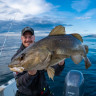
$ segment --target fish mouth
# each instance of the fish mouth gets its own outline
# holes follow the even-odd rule
[[[9,69],[12,71],[17,72],[23,72],[24,70],[24,68],[22,67],[14,67]]]
[[[22,67],[20,63],[18,64],[14,63],[16,64],[12,63],[8,65],[9,69],[14,72],[23,72],[24,71],[24,67]]]

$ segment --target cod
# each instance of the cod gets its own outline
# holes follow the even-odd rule
[[[82,60],[83,58],[85,62],[85,66],[87,70],[91,65],[91,63],[87,56],[88,50],[88,46],[86,45],[82,45],[83,41],[82,37],[78,34],[76,33],[70,34],[66,34],[65,31],[65,27],[61,26],[63,25],[58,25],[52,30],[48,36],[38,41],[33,44],[32,44],[26,48],[14,58],[8,66],[9,67],[11,71],[20,72],[27,71],[35,69],[36,70],[47,70],[48,76],[53,80],[55,70],[53,69],[55,68],[51,67],[57,64],[63,60],[67,58],[71,58],[75,64],[79,64]]]

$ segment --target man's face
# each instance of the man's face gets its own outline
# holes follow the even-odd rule
[[[21,39],[24,46],[27,47],[31,44],[34,43],[35,38],[34,34],[33,36],[30,32],[25,32],[23,36],[21,36]]]

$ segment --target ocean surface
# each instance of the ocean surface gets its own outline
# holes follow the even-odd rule
[[[73,63],[73,61],[69,58],[65,60],[65,67],[61,74],[59,76],[55,76],[54,81],[52,81],[52,80],[48,78],[47,74],[45,73],[47,80],[48,83],[50,87],[51,91],[52,92],[53,92],[55,96],[63,96],[64,90],[64,83],[66,74],[71,70],[78,70],[82,72],[84,76],[84,81],[85,89],[84,96],[96,96],[96,36],[92,35],[88,36],[83,36],[83,40],[84,40],[83,44],[87,44],[89,48],[89,51],[87,55],[90,60],[92,64],[92,65],[89,69],[85,69],[85,64],[83,59],[81,63],[77,65]],[[11,79],[14,78],[12,72],[9,70],[8,65],[10,62],[11,58],[15,53],[18,49],[21,44],[20,36],[16,35],[18,36],[8,36],[6,39],[7,39],[4,47],[2,51],[2,54],[0,56],[0,85],[5,84]],[[5,36],[1,36],[0,34],[0,52],[2,47],[2,46],[4,42],[5,38]],[[36,41],[37,41],[43,38],[45,36],[36,36]]]

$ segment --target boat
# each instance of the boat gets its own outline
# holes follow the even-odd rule
[[[0,96],[15,96],[17,88],[16,85],[15,79],[14,78],[10,80],[5,84],[0,86]]]
[[[65,78],[65,79],[64,94],[62,95],[67,96],[84,96],[84,78],[82,72],[77,70],[70,70],[67,74]],[[0,96],[15,96],[17,88],[16,85],[15,79],[14,78],[10,80],[10,82],[9,80],[7,84],[3,85],[0,86]]]

